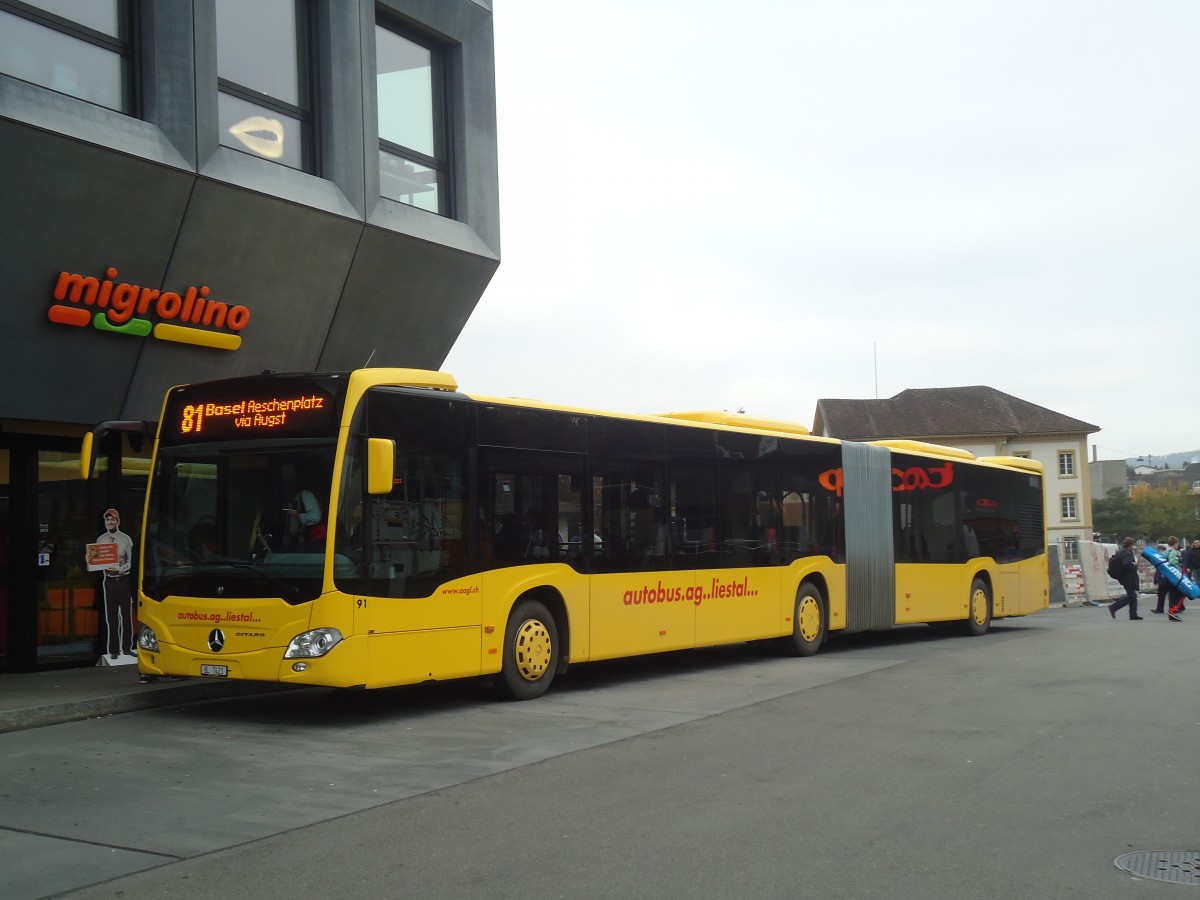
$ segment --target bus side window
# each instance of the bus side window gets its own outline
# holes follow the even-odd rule
[[[720,468],[718,533],[721,541],[722,560],[721,565],[729,567],[743,567],[751,564],[752,552],[759,540],[754,528],[756,499],[753,487],[754,470],[745,464],[727,463]]]
[[[654,475],[646,471],[623,470],[593,476],[594,568],[599,571],[634,571],[664,569],[671,544],[665,515],[663,494]]]
[[[586,544],[581,535],[582,511],[580,490],[582,459],[574,455],[540,453],[532,450],[519,451],[497,450],[486,454],[481,482],[484,486],[487,508],[482,511],[491,537],[490,552],[481,540],[481,568],[564,561],[577,568],[583,567],[582,554]]]
[[[904,494],[893,494],[893,511],[894,558],[896,563],[919,562],[917,530],[915,526],[914,508],[912,504],[901,499]]]
[[[715,465],[709,468],[688,465],[673,468],[670,473],[671,511],[671,543],[673,569],[686,569],[710,567],[717,564],[714,527],[717,515]]]
[[[493,552],[497,560],[512,563],[523,561],[529,549],[531,535],[531,531],[524,516],[515,512],[506,512],[500,518],[500,525],[493,542]]]
[[[789,490],[784,492],[780,505],[782,526],[781,549],[784,561],[811,553],[811,541],[808,530],[809,508],[811,504],[811,496],[794,490]]]
[[[629,493],[630,522],[630,547],[637,561],[636,567],[640,569],[658,569],[664,566],[669,540],[662,507],[662,495],[650,486],[637,485]]]

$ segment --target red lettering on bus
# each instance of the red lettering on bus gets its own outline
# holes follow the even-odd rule
[[[947,488],[953,483],[954,475],[953,463],[949,462],[942,465],[925,467],[917,466],[906,469],[895,468],[891,470],[893,492],[913,491],[930,489],[939,490]],[[820,485],[840,498],[844,489],[844,473],[842,467],[821,472],[818,480]]]

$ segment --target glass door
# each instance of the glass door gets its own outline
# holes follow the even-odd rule
[[[94,659],[97,653],[98,619],[98,577],[88,570],[87,547],[105,529],[101,517],[92,514],[86,483],[79,476],[79,449],[38,449],[37,454],[37,547],[36,552],[37,662],[42,665]]]
[[[11,508],[10,487],[11,483],[10,468],[10,451],[6,448],[0,448],[0,669],[6,668],[10,662],[9,639],[11,561],[10,560]]]
[[[71,435],[11,434],[0,428],[0,671],[21,671],[95,664],[102,656],[110,665],[135,662],[129,652],[136,629],[135,611],[125,603],[136,581],[136,560],[132,551],[125,554],[127,575],[114,582],[97,557],[89,557],[89,547],[105,540],[136,548],[145,494],[150,444],[139,435],[121,436],[104,447],[93,480],[85,481],[79,476],[80,437]],[[107,640],[106,594],[114,603],[118,660],[114,664]],[[111,530],[105,512],[116,510],[120,519]]]

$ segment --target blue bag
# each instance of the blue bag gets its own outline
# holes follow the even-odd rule
[[[1169,563],[1165,556],[1154,547],[1147,546],[1142,551],[1142,556],[1154,565],[1157,572],[1171,585],[1192,600],[1200,599],[1200,586],[1185,574],[1176,566]]]

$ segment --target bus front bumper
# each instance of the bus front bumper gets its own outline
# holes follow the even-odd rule
[[[364,684],[362,673],[350,663],[357,657],[352,646],[356,639],[348,638],[322,657],[284,658],[286,647],[275,646],[238,654],[198,653],[189,649],[160,641],[158,649],[153,651],[138,647],[138,666],[140,674],[152,676],[192,677],[272,682],[311,686],[352,687]]]

